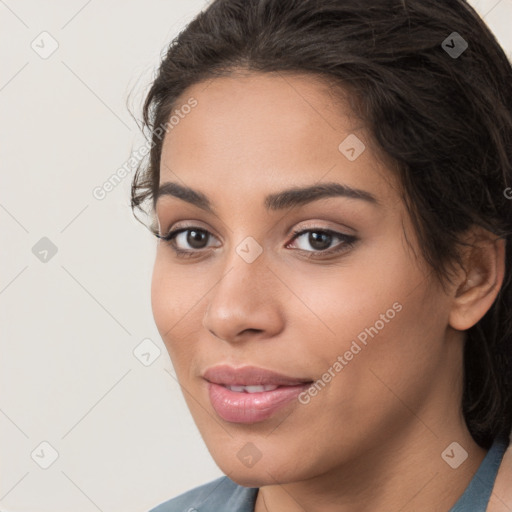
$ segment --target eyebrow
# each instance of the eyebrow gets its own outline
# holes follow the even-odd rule
[[[375,205],[380,204],[376,197],[369,192],[338,183],[334,182],[304,187],[296,187],[267,195],[264,202],[265,209],[275,211],[294,207],[306,204],[320,199],[332,197],[345,197],[345,198],[362,200]],[[211,214],[215,214],[215,210],[211,202],[206,195],[201,192],[174,182],[166,182],[160,186],[154,200],[155,205],[160,198],[164,196],[170,196],[178,198],[202,209]]]

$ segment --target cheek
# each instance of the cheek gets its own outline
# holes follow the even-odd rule
[[[154,321],[172,360],[180,355],[180,350],[192,346],[193,332],[203,325],[198,320],[198,313],[201,309],[201,303],[200,298],[205,295],[201,279],[187,276],[187,271],[174,265],[169,264],[165,256],[165,248],[159,248],[157,254],[153,271],[151,286],[151,303]]]
[[[165,333],[172,328],[173,323],[173,319],[176,303],[171,292],[171,284],[160,254],[160,248],[158,251],[153,270],[151,285],[151,305],[154,319],[160,334],[165,342]]]
[[[330,347],[342,351],[349,350],[351,340],[361,334],[360,339],[364,341],[366,329],[371,329],[377,322],[377,330],[381,333],[388,332],[391,324],[398,322],[404,314],[398,311],[406,298],[415,281],[421,280],[421,276],[415,275],[397,262],[382,269],[372,262],[365,263],[361,261],[357,264],[338,269],[334,268],[313,269],[306,275],[303,270],[295,275],[288,275],[287,279],[294,283],[294,293],[304,303],[295,311],[296,317],[289,325],[302,325],[301,330],[305,328],[314,336],[302,336],[303,341],[315,339],[315,345],[321,339],[325,340],[324,347]]]
[[[404,281],[401,287],[394,283],[382,284],[385,291],[359,294],[347,313],[347,309],[339,316],[338,327],[340,333],[344,325],[351,325],[340,338],[337,353],[331,355],[331,365],[339,354],[343,357],[343,368],[333,382],[330,399],[339,406],[340,414],[348,423],[357,418],[353,426],[355,433],[359,422],[375,426],[407,418],[410,413],[405,404],[416,407],[425,401],[430,392],[437,369],[442,365],[444,328],[434,296],[429,298],[424,286],[415,286],[416,280]]]
[[[417,268],[396,249],[387,259],[381,250],[379,259],[374,257],[365,262],[360,259],[357,265],[352,266],[349,272],[341,271],[338,278],[333,278],[332,272],[319,273],[307,280],[298,281],[297,295],[306,297],[311,310],[317,312],[317,317],[312,324],[297,316],[296,325],[302,325],[301,332],[305,334],[299,338],[303,344],[303,355],[309,352],[316,370],[320,376],[330,370],[341,377],[332,379],[332,400],[359,400],[371,402],[375,400],[375,396],[390,393],[386,386],[405,394],[421,388],[434,370],[442,354],[445,324],[443,314],[449,309],[442,294],[428,289],[429,279],[423,269]]]

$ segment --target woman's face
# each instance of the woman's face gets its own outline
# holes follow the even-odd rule
[[[437,428],[437,420],[460,403],[461,344],[447,338],[456,332],[447,327],[451,298],[437,286],[424,263],[393,174],[379,159],[360,121],[319,82],[305,75],[250,74],[219,78],[189,87],[176,109],[194,97],[197,102],[167,134],[163,146],[157,215],[161,235],[187,227],[171,243],[187,255],[177,256],[172,245],[162,240],[158,246],[152,284],[152,305],[156,324],[166,345],[189,408],[211,454],[224,473],[242,485],[256,486],[307,479],[324,473],[416,431],[426,436]],[[289,377],[273,379],[262,373],[212,373],[212,368],[226,365],[234,369],[251,366]],[[206,196],[210,211],[189,192],[186,196],[169,182]],[[292,194],[283,192],[324,185],[323,193]],[[226,385],[267,385],[267,389],[238,387],[228,389]]]

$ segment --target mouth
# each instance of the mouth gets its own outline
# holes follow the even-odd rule
[[[257,388],[273,386],[277,387],[282,386],[294,386],[312,382],[311,378],[298,378],[289,376],[265,369],[253,366],[245,366],[236,368],[226,365],[219,365],[207,369],[203,374],[203,378],[212,383],[231,387],[246,388],[240,391],[255,392],[267,391],[267,389],[253,389]]]
[[[296,378],[274,372],[266,369],[250,366],[235,368],[225,365],[208,368],[204,373],[203,377],[207,383],[209,398],[213,408],[220,417],[226,421],[236,423],[253,423],[266,420],[292,401],[314,382],[308,378]]]
[[[257,393],[268,391],[272,391],[276,389],[281,386],[273,385],[250,385],[246,386],[240,385],[223,385],[228,389],[234,392]]]

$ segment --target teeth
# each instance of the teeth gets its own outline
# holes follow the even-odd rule
[[[280,386],[274,385],[254,385],[250,386],[225,386],[230,390],[236,392],[258,393],[259,392],[270,391],[278,388]]]
[[[244,386],[225,386],[232,391],[239,392],[243,392],[244,390]]]

